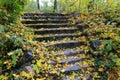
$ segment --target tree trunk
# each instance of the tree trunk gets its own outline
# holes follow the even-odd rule
[[[40,5],[39,0],[37,0],[37,8],[40,9]]]
[[[57,10],[57,0],[54,0],[54,12],[58,11]]]

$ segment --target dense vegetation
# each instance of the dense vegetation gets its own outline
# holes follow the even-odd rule
[[[90,4],[88,3],[93,2],[91,5],[94,6],[93,9],[104,9],[108,7],[108,5],[112,7],[114,7],[118,5],[120,5],[120,0],[74,0],[76,1],[68,0],[57,0],[57,5],[56,3],[57,7],[57,10],[55,11],[60,12],[71,12],[69,13],[73,12],[77,12],[75,11],[80,12],[88,12],[88,7],[91,7]],[[54,5],[55,7],[54,3],[55,5],[55,0],[46,0],[48,1],[44,0],[39,0],[40,2],[39,7],[40,5],[40,9],[38,11],[37,6],[37,4],[35,0],[28,0],[30,1],[28,5],[26,6],[25,7],[25,11],[31,11],[29,12],[34,11],[48,12],[46,11],[50,12],[53,12],[54,10]]]
[[[24,79],[22,80],[30,79],[35,80],[33,79],[40,80],[50,80],[54,79],[54,77],[50,75],[52,74],[56,74],[55,78],[57,75],[61,77],[65,76],[60,73],[58,71],[57,73],[58,67],[54,67],[47,63],[52,56],[54,59],[54,52],[51,52],[51,54],[49,54],[50,52],[45,48],[41,46],[38,46],[44,44],[44,42],[38,43],[40,42],[34,41],[33,34],[34,36],[32,29],[27,28],[21,24],[20,17],[20,15],[24,12],[24,8],[27,3],[26,0],[0,0],[0,80],[10,80],[14,79],[19,80]],[[87,44],[87,48],[86,53],[91,53],[95,60],[94,64],[99,71],[101,72],[105,72],[107,75],[107,77],[102,75],[100,76],[95,75],[93,78],[95,78],[104,77],[100,79],[113,80],[119,80],[120,78],[120,6],[118,3],[119,1],[111,5],[111,2],[109,2],[104,5],[100,1],[96,2],[95,4],[99,3],[100,2],[102,4],[95,6],[93,2],[90,3],[88,2],[92,0],[83,0],[86,2],[81,3],[81,0],[72,1],[70,0],[59,0],[58,3],[60,7],[57,11],[63,12],[65,11],[66,13],[71,11],[72,12],[77,11],[82,12],[77,17],[77,19],[81,22],[78,24],[90,26],[88,28],[83,31],[83,32],[88,34],[89,35],[88,40],[86,40]],[[28,60],[24,60],[24,59],[26,55],[31,57],[28,53],[32,53],[32,58],[31,63],[34,63],[33,67],[35,71],[35,73],[28,73],[24,71],[21,67],[23,63],[21,62],[25,61],[28,62]],[[90,42],[93,40],[99,40],[101,41],[101,45],[95,50],[91,47]],[[53,11],[52,7],[48,7],[51,9],[44,9],[47,5],[45,2],[46,6],[44,7],[43,5],[43,11],[48,11],[52,12]],[[71,74],[72,78],[79,74],[75,73]],[[47,54],[38,54],[40,53],[44,53],[45,50]],[[26,9],[31,9],[28,5]],[[84,6],[81,4],[85,3]],[[34,6],[36,5],[32,4],[30,4]],[[56,61],[59,60],[58,58]],[[103,6],[103,8],[100,7]]]
[[[28,49],[22,48],[26,45],[30,45],[32,40],[32,34],[33,34],[30,29],[25,28],[21,23],[20,20],[20,16],[23,12],[24,8],[25,3],[26,5],[26,0],[1,0],[0,3],[0,37],[1,35],[0,40],[0,79],[6,79],[11,78],[11,75],[10,74],[14,71],[16,66],[17,66],[17,63],[19,63],[21,58],[22,58],[24,54],[27,50]]]
[[[77,18],[82,22],[80,23],[89,25],[89,28],[84,31],[87,32],[88,32],[89,38],[89,42],[91,42],[93,40],[100,40],[101,42],[101,46],[99,48],[95,49],[91,48],[92,47],[88,44],[90,52],[92,52],[91,54],[95,57],[96,61],[95,60],[95,64],[99,70],[103,72],[107,71],[108,75],[108,80],[119,80],[120,72],[120,68],[119,70],[120,64],[120,51],[119,53],[120,49],[120,22],[119,7],[112,8],[110,7],[104,10],[91,10],[93,11],[87,14],[82,14]],[[117,13],[114,13],[115,12]]]

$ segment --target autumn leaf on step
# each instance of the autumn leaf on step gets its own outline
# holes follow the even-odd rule
[[[47,43],[43,42],[40,42],[40,44],[45,45]]]
[[[78,55],[82,58],[86,58],[87,56],[84,54],[83,54]]]
[[[18,74],[14,74],[12,75],[16,78],[19,78],[21,76]]]
[[[99,76],[98,77],[99,73],[97,72],[93,72],[94,76],[94,78],[98,78]]]
[[[57,57],[56,60],[58,62],[62,59],[59,57]]]
[[[105,70],[103,68],[99,68],[98,71],[103,72]]]
[[[66,41],[70,40],[70,38],[63,38],[64,41]]]
[[[80,49],[84,50],[86,47],[84,46],[80,46]]]
[[[7,60],[3,63],[6,64],[7,69],[10,69],[12,66],[12,61],[11,60]]]
[[[83,61],[83,65],[88,66],[88,63],[85,61]]]
[[[39,73],[38,64],[36,65],[37,64],[33,65],[33,69],[37,72],[35,73]]]
[[[71,80],[72,80],[77,76],[75,75],[77,74],[73,73],[69,76]]]
[[[38,49],[34,50],[37,52],[35,53],[39,53],[40,50]]]
[[[55,42],[53,41],[51,41],[50,44],[55,44]]]
[[[68,67],[68,64],[66,62],[63,66],[64,69]]]
[[[43,78],[36,78],[36,80],[46,80]]]
[[[27,78],[28,79],[32,78],[31,77],[31,75],[30,75],[24,71],[22,71],[20,75]]]

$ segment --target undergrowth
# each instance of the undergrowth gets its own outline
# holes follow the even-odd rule
[[[36,79],[37,80],[50,80],[58,78],[59,79],[65,75],[60,74],[62,73],[57,72],[59,69],[60,64],[55,67],[49,64],[48,61],[55,55],[50,55],[55,53],[53,52],[48,53],[50,52],[45,48],[41,46],[43,45],[35,41],[34,40],[33,35],[34,35],[32,30],[27,28],[22,25],[20,21],[20,16],[22,12],[23,14],[23,9],[26,3],[26,0],[2,0],[0,3],[0,37],[0,79],[3,80],[14,80],[12,79],[21,80],[32,79],[32,80]],[[87,44],[89,48],[90,49],[86,51],[90,51],[93,56],[94,54],[95,60],[96,60],[95,65],[98,70],[99,71],[103,73],[106,72],[108,76],[107,77],[101,76],[92,77],[95,79],[98,78],[102,80],[104,79],[113,80],[119,80],[120,78],[120,29],[119,30],[120,22],[120,17],[119,15],[120,11],[119,7],[114,7],[116,8],[107,8],[103,10],[99,9],[95,10],[93,10],[90,12],[77,16],[78,20],[80,20],[82,24],[86,24],[90,27],[85,30],[86,31],[87,31],[89,35],[89,41],[97,39],[101,41],[101,45],[100,45],[98,50],[94,51],[91,47],[89,43]],[[33,73],[29,73],[25,72],[21,66],[24,65],[29,65],[28,61],[33,64],[32,66],[34,70],[34,72]],[[77,73],[75,75],[74,73],[70,76],[74,78]],[[26,56],[27,54],[27,58],[30,58],[30,60],[25,60]],[[58,60],[59,62],[59,58],[55,60],[57,61]]]
[[[119,7],[111,8],[109,5],[109,9],[107,6],[105,9],[101,9],[93,10],[91,12],[83,14],[78,15],[77,18],[77,19],[81,21],[81,24],[86,24],[90,27],[86,29],[85,32],[87,32],[89,36],[89,42],[91,42],[93,40],[98,40],[102,43],[101,44],[97,50],[93,50],[90,45],[89,43],[88,45],[90,48],[89,50],[91,53],[96,59],[96,60],[95,64],[99,71],[100,69],[100,72],[106,72],[107,76],[106,75],[106,79],[105,78],[103,74],[101,77],[104,77],[104,78],[101,79],[109,80],[119,80],[120,78],[120,27],[119,29],[120,25],[120,17],[119,13],[120,9]]]

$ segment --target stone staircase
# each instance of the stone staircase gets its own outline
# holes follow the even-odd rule
[[[44,46],[52,49],[49,51],[55,51],[56,53],[56,58],[60,57],[60,61],[58,62],[52,61],[52,59],[49,63],[52,65],[57,66],[55,65],[60,64],[60,70],[58,70],[67,76],[62,77],[64,78],[58,79],[54,79],[57,80],[71,80],[69,75],[75,72],[75,73],[77,72],[80,74],[73,79],[74,80],[91,80],[93,75],[92,73],[87,73],[88,68],[92,68],[89,66],[93,66],[90,64],[85,65],[87,64],[85,63],[90,61],[90,55],[85,53],[84,49],[81,48],[81,47],[86,45],[85,41],[81,39],[83,38],[81,37],[85,37],[80,30],[80,28],[76,27],[74,26],[76,26],[71,19],[73,15],[69,14],[51,13],[25,13],[22,17],[22,22],[25,26],[33,28],[34,30],[36,40],[42,42],[44,41],[47,44],[44,44]],[[65,68],[62,66],[65,65],[67,64],[67,67]],[[57,51],[57,48],[62,49]]]

